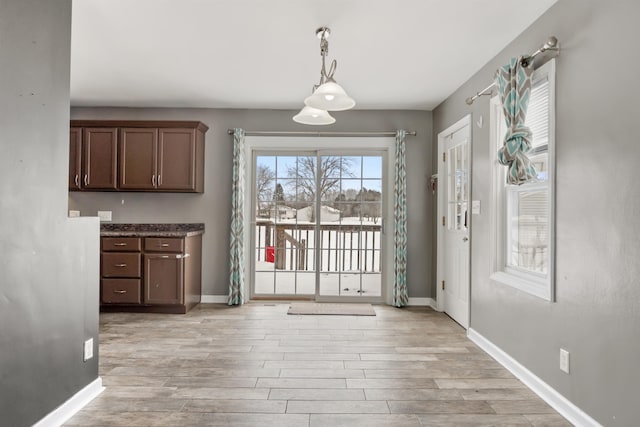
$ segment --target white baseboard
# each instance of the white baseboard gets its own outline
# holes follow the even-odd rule
[[[436,302],[433,298],[423,297],[412,298],[410,297],[407,304],[409,306],[427,306],[432,307],[435,311],[436,307]]]
[[[104,389],[101,378],[99,377],[86,386],[49,414],[33,425],[33,427],[57,427],[63,424],[101,393]]]
[[[431,307],[436,311],[436,301],[432,298],[424,298],[421,297],[417,298],[409,298],[407,306],[427,306]],[[201,295],[201,303],[221,303],[226,304],[228,301],[228,295]]]
[[[201,298],[201,303],[222,303],[226,304],[228,301],[228,296],[226,295],[202,295]]]
[[[468,328],[468,338],[475,343],[502,365],[547,403],[570,422],[577,426],[590,427],[602,427],[602,425],[592,418],[549,385],[526,368],[497,346],[473,329]]]

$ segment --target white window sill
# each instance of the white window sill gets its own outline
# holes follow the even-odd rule
[[[527,293],[534,296],[541,298],[547,301],[552,301],[551,292],[551,288],[547,280],[543,280],[533,277],[531,279],[514,274],[501,271],[495,272],[490,276],[490,281],[509,286]]]

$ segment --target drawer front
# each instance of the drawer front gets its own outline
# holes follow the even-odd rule
[[[102,253],[102,277],[122,277],[137,278],[141,277],[141,255],[138,253],[120,253],[114,252],[110,253]]]
[[[141,295],[141,283],[140,279],[102,279],[101,302],[104,304],[140,304],[142,300]]]
[[[133,251],[133,252],[141,250],[141,238],[131,237],[120,238],[118,237],[102,237],[101,240],[102,251],[109,251],[128,252]]]
[[[180,253],[184,251],[184,238],[145,238],[144,247],[145,252],[167,252]]]

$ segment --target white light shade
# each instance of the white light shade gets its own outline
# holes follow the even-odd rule
[[[338,84],[332,81],[330,81],[319,86],[312,95],[306,98],[304,102],[307,106],[322,110],[333,111],[338,111],[347,110],[355,106],[355,101],[347,95],[344,89]]]
[[[298,114],[293,117],[293,120],[298,123],[310,125],[326,125],[335,123],[335,118],[330,115],[327,111],[305,106]]]

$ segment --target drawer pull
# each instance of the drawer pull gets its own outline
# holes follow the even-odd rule
[[[164,255],[162,256],[161,257],[161,258],[166,259],[170,258],[169,257],[168,255]]]
[[[113,290],[113,293],[116,294],[125,294],[128,292],[125,290]]]
[[[158,245],[161,247],[169,247],[169,244],[167,243],[163,243]]]
[[[127,246],[127,243],[114,243],[114,246],[122,247]]]
[[[120,267],[120,268],[128,266],[127,265],[126,263],[122,263],[120,264],[114,264],[115,267]]]

